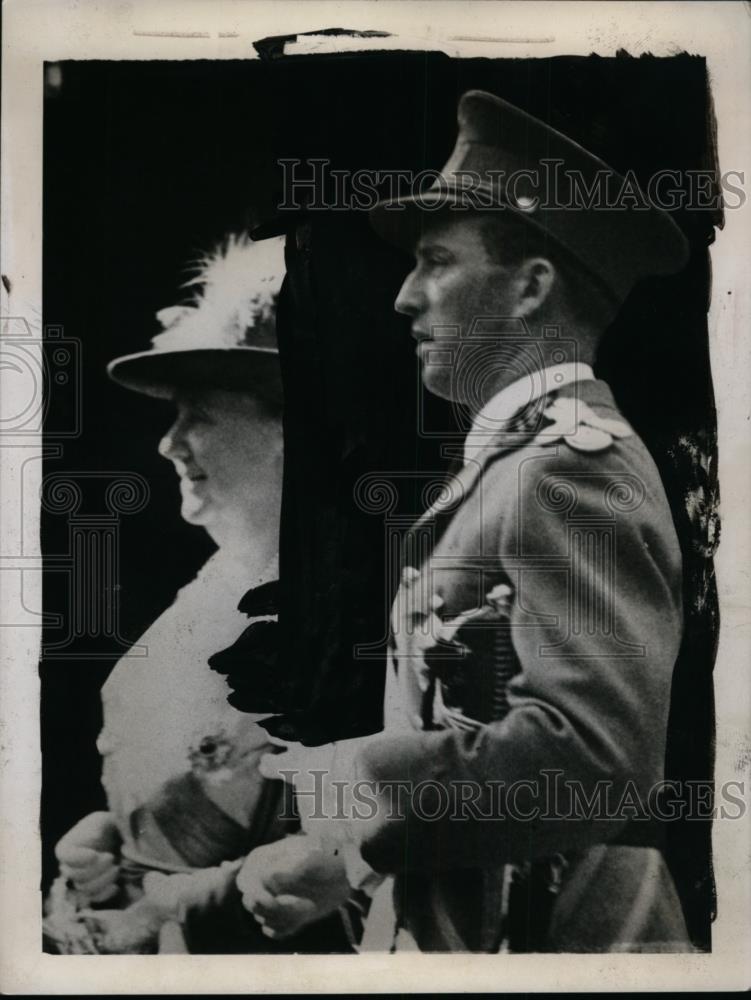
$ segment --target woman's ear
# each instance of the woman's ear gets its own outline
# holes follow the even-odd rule
[[[528,258],[520,265],[517,278],[517,284],[519,291],[519,316],[528,317],[534,314],[545,302],[549,296],[557,278],[557,273],[555,267],[547,258],[542,257]]]

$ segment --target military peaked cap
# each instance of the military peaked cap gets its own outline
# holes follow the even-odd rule
[[[371,212],[372,227],[385,239],[412,251],[423,227],[439,213],[477,210],[498,213],[500,222],[506,211],[535,229],[543,239],[572,257],[620,303],[641,277],[678,272],[688,260],[688,241],[666,210],[649,202],[631,173],[624,176],[570,138],[497,96],[481,91],[469,91],[461,97],[458,108],[458,135],[454,151],[441,172],[433,172],[430,188],[380,202]]]

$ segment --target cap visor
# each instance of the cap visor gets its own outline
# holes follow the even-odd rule
[[[489,185],[478,185],[470,190],[463,189],[452,183],[443,188],[432,189],[420,194],[385,200],[377,204],[370,212],[371,226],[381,238],[412,253],[423,233],[434,220],[447,216],[458,217],[465,213],[491,212],[500,215],[506,212],[538,228],[538,222],[525,211],[506,201]]]
[[[382,201],[369,211],[371,226],[382,239],[411,253],[419,241],[425,229],[430,225],[432,220],[450,211],[462,212],[467,210],[467,206],[462,203],[460,193],[453,190],[426,191],[420,195],[407,196]]]

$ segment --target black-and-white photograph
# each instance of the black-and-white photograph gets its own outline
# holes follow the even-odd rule
[[[148,57],[42,58],[40,309],[17,297],[16,273],[3,267],[2,369],[14,405],[4,407],[1,448],[26,505],[38,506],[38,557],[4,543],[5,624],[37,641],[38,827],[25,849],[36,853],[38,953],[54,965],[72,956],[349,956],[354,963],[431,953],[508,956],[672,955],[711,959],[724,906],[721,846],[744,836],[749,765],[717,698],[718,647],[727,622],[716,558],[739,559],[749,534],[727,541],[724,514],[740,479],[724,479],[718,412],[730,391],[715,339],[742,338],[731,317],[740,292],[717,255],[748,197],[743,163],[722,157],[726,121],[706,53],[685,47],[562,48],[529,21],[536,49],[492,18],[448,40],[363,28],[369,3],[294,31],[291,4],[279,32],[248,34],[245,55],[212,57],[208,41],[190,59],[167,50],[190,26],[150,33]],[[39,375],[29,402],[17,388],[35,356]],[[738,677],[738,712],[748,703],[748,682]],[[730,743],[736,766],[716,763]]]

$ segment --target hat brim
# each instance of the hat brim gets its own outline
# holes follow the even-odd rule
[[[131,390],[157,398],[172,399],[180,389],[208,387],[247,392],[281,403],[282,394],[278,352],[272,349],[256,348],[229,348],[164,351],[149,350],[114,359],[107,366],[107,373],[113,381]]]
[[[413,254],[421,238],[432,222],[479,213],[491,213],[502,219],[506,213],[511,217],[522,221],[542,235],[570,262],[583,267],[582,263],[576,260],[567,246],[561,241],[538,219],[509,202],[493,199],[489,187],[485,193],[486,199],[484,204],[467,203],[466,193],[457,187],[449,185],[444,189],[429,190],[418,196],[407,196],[384,200],[370,210],[371,227],[381,238],[407,252]],[[603,290],[612,296],[613,290],[603,285]],[[597,275],[591,274],[592,278],[602,285]]]
[[[472,201],[460,187],[448,180],[442,188],[430,189],[419,195],[407,195],[379,202],[369,213],[372,228],[382,239],[412,254],[427,228],[435,221],[480,213],[496,215],[500,222],[505,214],[533,228],[569,259],[590,274],[609,295],[619,301],[624,299],[633,281],[621,285],[599,273],[595,263],[599,253],[607,253],[608,245],[601,246],[605,230],[592,235],[589,260],[552,227],[550,217],[555,210],[541,210],[533,213],[493,195],[489,186],[475,189],[484,197],[482,202]],[[608,210],[598,213],[602,221],[607,220],[609,239],[622,247],[628,246],[632,257],[638,256],[642,266],[634,278],[655,274],[670,274],[682,269],[688,258],[688,244],[680,229],[665,212],[651,208],[641,215],[639,231],[629,225],[627,214],[618,210]]]
[[[445,190],[429,190],[419,195],[406,195],[381,201],[372,208],[369,213],[371,226],[382,239],[412,254],[423,233],[432,220],[452,212],[456,214],[467,211],[467,206],[462,204],[459,192],[451,187]]]
[[[479,185],[473,194],[483,200],[471,200],[467,192],[448,181],[443,188],[430,189],[419,195],[408,195],[381,201],[369,211],[371,226],[382,239],[412,254],[424,233],[433,221],[455,218],[480,213],[490,213],[501,219],[506,214],[525,223],[550,240],[553,245],[570,255],[568,248],[547,227],[541,219],[508,201],[498,198],[489,186]]]

